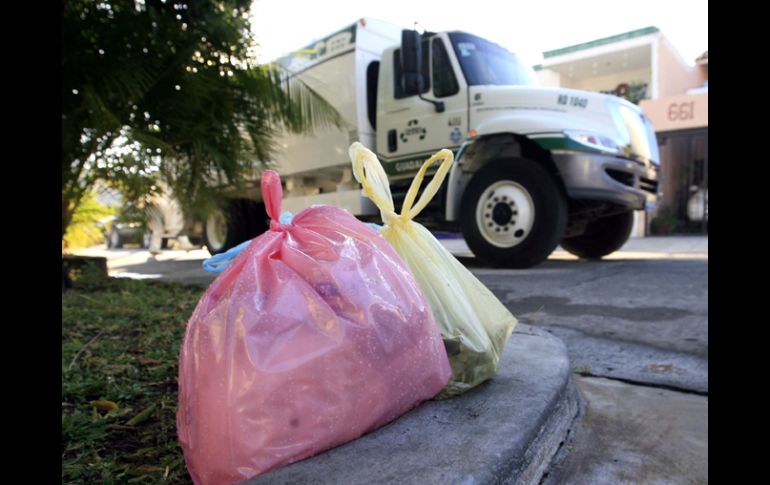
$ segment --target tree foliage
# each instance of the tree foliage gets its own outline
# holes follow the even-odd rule
[[[340,124],[340,116],[314,92],[271,65],[257,65],[250,54],[254,42],[250,32],[249,11],[251,0],[208,1],[196,0],[65,0],[63,4],[62,101],[62,236],[83,196],[100,179],[121,190],[130,201],[156,191],[162,179],[187,210],[207,208],[224,184],[238,184],[263,161],[268,160],[279,128],[298,132],[329,124]]]
[[[69,249],[78,248],[83,248],[104,242],[105,236],[105,222],[116,215],[118,211],[117,208],[108,206],[99,202],[96,197],[97,191],[92,189],[82,197],[77,209],[73,215],[66,234],[63,238],[62,243],[63,248]]]

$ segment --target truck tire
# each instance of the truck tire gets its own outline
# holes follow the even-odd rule
[[[119,249],[123,247],[124,242],[121,236],[119,231],[116,227],[112,227],[107,240],[107,249]]]
[[[149,249],[151,244],[152,234],[151,232],[143,233],[141,245],[143,249]],[[169,238],[164,236],[161,240],[160,249],[164,250],[169,248]]]
[[[567,217],[567,205],[566,198],[556,179],[537,163],[526,159],[492,161],[474,174],[463,195],[461,205],[461,226],[467,244],[481,262],[495,266],[513,268],[528,268],[545,260],[557,246],[566,229]]]
[[[586,225],[585,232],[581,235],[564,239],[561,243],[562,248],[572,254],[581,258],[601,258],[621,248],[629,239],[634,222],[633,211],[627,211],[622,213],[598,219]]]
[[[210,254],[214,255],[224,252],[238,244],[240,237],[240,231],[236,221],[231,216],[231,211],[218,209],[211,212],[207,217],[203,224],[203,240]]]
[[[227,202],[224,210],[213,211],[205,220],[203,226],[203,241],[208,250],[212,255],[224,252],[247,240],[254,238],[264,232],[269,226],[264,204],[246,199],[234,199]]]

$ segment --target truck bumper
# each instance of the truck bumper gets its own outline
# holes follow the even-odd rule
[[[658,167],[650,163],[643,165],[636,161],[610,156],[580,152],[554,151],[552,155],[566,188],[568,196],[573,199],[584,199],[606,201],[637,210],[654,208],[659,191],[659,182]]]

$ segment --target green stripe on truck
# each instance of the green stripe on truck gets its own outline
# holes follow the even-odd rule
[[[591,148],[566,137],[549,137],[535,138],[531,138],[531,140],[539,144],[543,149],[550,150],[565,150],[580,151],[594,153],[605,153],[600,150]]]

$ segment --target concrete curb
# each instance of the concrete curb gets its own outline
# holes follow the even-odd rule
[[[569,436],[580,416],[580,397],[571,374],[569,379],[560,395],[555,397],[550,415],[542,424],[540,432],[530,445],[523,461],[525,465],[519,470],[514,469],[504,476],[501,476],[501,483],[510,483],[516,485],[535,485],[540,484],[546,473],[550,470],[552,463],[562,449],[562,445],[567,441]]]
[[[494,484],[536,485],[540,480],[577,417],[579,397],[574,384],[566,348],[560,340],[541,330],[519,323],[506,348],[497,376],[469,393],[450,400],[427,402],[386,426],[351,442],[297,463],[277,469],[242,483],[250,485],[268,484],[361,484],[384,483],[413,484]]]

